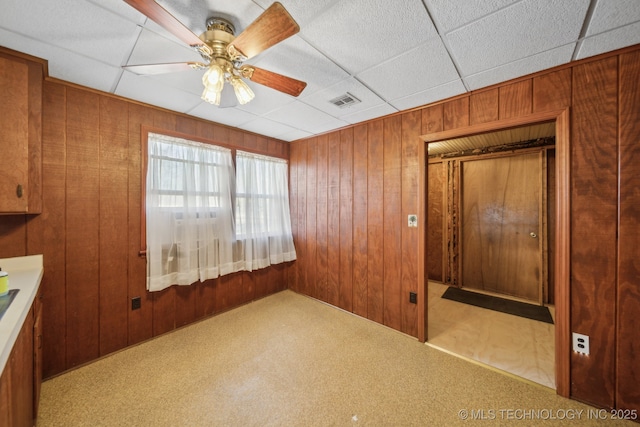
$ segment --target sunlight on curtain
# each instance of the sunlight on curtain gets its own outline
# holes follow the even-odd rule
[[[296,259],[291,228],[288,191],[288,166],[285,160],[238,151],[236,155],[236,266],[240,269],[249,271]]]
[[[146,204],[147,268],[147,288],[151,291],[161,290],[174,284],[187,285],[233,272],[234,219],[231,199],[234,171],[230,150],[214,146],[152,133],[148,134],[148,162]]]

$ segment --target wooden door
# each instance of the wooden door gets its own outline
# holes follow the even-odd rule
[[[508,295],[542,303],[543,267],[543,229],[541,220],[544,158],[542,153],[530,153],[461,162],[461,219],[460,224],[461,286],[486,291]]]

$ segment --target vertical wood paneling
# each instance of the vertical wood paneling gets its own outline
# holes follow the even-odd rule
[[[273,276],[271,267],[268,268],[257,270],[253,272],[242,272],[243,294],[243,298],[244,302],[250,301],[256,298],[260,298],[268,295],[270,286],[273,286]]]
[[[196,301],[197,291],[200,284],[199,281],[197,284],[190,286],[174,286],[175,290],[175,327],[183,326],[193,322],[196,318]]]
[[[368,149],[367,186],[367,224],[368,244],[367,249],[368,253],[367,274],[367,317],[379,323],[384,323],[384,260],[383,256],[384,250],[384,236],[383,232],[384,222],[384,131],[382,119],[368,123],[368,138],[367,145]]]
[[[300,267],[300,249],[299,251],[300,240],[298,216],[298,205],[301,194],[298,184],[298,171],[301,167],[299,156],[298,144],[292,143],[292,147],[289,162],[289,197],[291,221],[292,233],[297,260],[291,264],[291,273],[288,278],[288,287],[293,290],[299,292],[298,283],[298,279]]]
[[[328,178],[327,174],[328,168],[328,142],[327,135],[323,135],[317,138],[317,187],[316,210],[316,234],[317,238],[316,259],[316,298],[326,302],[327,298],[327,278],[328,274],[327,263],[328,250],[327,245],[328,239],[327,226],[328,204]]]
[[[522,116],[531,113],[532,109],[532,80],[530,79],[499,87],[499,115],[500,119],[503,119]]]
[[[396,115],[384,120],[384,165],[383,178],[384,196],[383,200],[384,218],[383,228],[384,240],[383,254],[384,258],[384,324],[397,330],[401,330],[402,284],[402,231],[403,224],[402,215],[402,137],[401,133],[402,125],[402,116]],[[441,114],[439,124],[442,125]]]
[[[443,108],[443,130],[447,130],[467,126],[469,125],[469,96],[463,97],[444,103]]]
[[[498,120],[499,116],[499,110],[498,106],[499,102],[499,92],[497,88],[470,95],[470,125],[488,122]]]
[[[339,255],[340,259],[339,286],[339,299],[338,306],[348,311],[353,311],[353,129],[349,128],[339,132],[340,142],[340,215],[339,226],[340,244]]]
[[[215,311],[217,312],[226,311],[244,303],[243,287],[242,280],[242,272],[221,276],[215,280],[217,280],[218,289],[216,293],[216,300]]]
[[[368,153],[367,144],[367,124],[354,127],[353,132],[353,255],[353,313],[367,318],[367,280],[368,246],[367,223],[368,204],[367,195],[367,157]]]
[[[571,68],[568,68],[552,72],[533,78],[533,112],[560,110],[567,108],[571,105]]]
[[[15,256],[23,256],[27,255],[26,238],[26,216],[22,215],[8,215],[0,217],[0,257],[5,258]]]
[[[153,295],[146,291],[146,258],[140,256],[139,252],[142,242],[140,242],[141,226],[140,214],[141,210],[141,181],[146,178],[142,174],[142,151],[147,149],[146,145],[141,142],[141,127],[149,113],[147,108],[131,104],[129,108],[128,126],[129,136],[128,173],[129,238],[128,245],[128,300],[127,305],[130,309],[130,300],[134,297],[141,297],[141,308],[134,311],[128,309],[128,344],[132,345],[153,337]]]
[[[640,342],[639,338],[640,322],[637,311],[640,306],[640,273],[638,236],[640,235],[640,150],[640,52],[634,52],[620,56],[619,123],[620,197],[618,260],[617,321],[618,327],[616,404],[618,408],[640,411]]]
[[[128,311],[128,263],[127,252],[123,249],[128,247],[129,237],[127,227],[122,227],[122,219],[128,216],[128,164],[127,159],[129,154],[128,139],[128,111],[126,102],[105,97],[100,97],[100,115],[99,156],[100,160],[99,193],[100,201],[99,234],[100,266],[99,264],[100,284],[99,294],[100,302],[100,354],[104,355],[126,347],[128,343],[127,334],[122,333],[121,326],[127,323]],[[138,238],[139,234],[132,237]]]
[[[209,316],[215,313],[216,306],[215,305],[216,301],[217,279],[210,279],[196,285],[196,303],[195,312],[196,318],[201,318]]]
[[[425,144],[419,137],[421,133],[421,115],[419,111],[402,114],[402,218],[406,219],[411,214],[419,215],[420,162],[419,151],[419,144]],[[418,305],[409,303],[409,292],[418,292],[418,280],[419,262],[424,262],[418,257],[419,239],[419,228],[408,228],[405,223],[402,227],[402,291],[400,296],[402,303],[402,318],[401,331],[416,337],[418,333]],[[418,216],[418,221],[421,227],[424,227],[425,219]]]
[[[297,288],[299,292],[308,293],[306,286],[306,277],[308,272],[307,261],[307,240],[306,236],[307,214],[307,175],[308,141],[303,141],[295,145],[296,150],[291,151],[298,151],[297,158],[300,166],[297,171],[299,195],[297,202],[298,214],[297,212],[298,243],[296,247],[297,263]]]
[[[28,128],[29,172],[28,210],[32,213],[42,213],[42,132],[42,103],[43,69],[42,64],[36,63],[28,63],[29,69],[29,107]]]
[[[99,356],[99,218],[100,213],[99,198],[99,96],[88,92],[69,88],[67,92],[67,178],[66,185],[67,206],[66,229],[66,307],[67,367],[72,367],[92,360]]]
[[[589,357],[582,357],[575,352],[571,357],[571,395],[576,398],[610,407],[614,406],[615,329],[617,186],[617,58],[614,57],[574,67],[573,74],[572,144],[571,155],[572,182],[571,200],[573,215],[571,221],[571,301],[571,331],[589,335],[592,344]]]
[[[306,261],[305,266],[306,270],[304,288],[307,294],[314,297],[317,295],[316,286],[317,250],[317,226],[316,222],[317,214],[317,146],[318,142],[316,137],[307,145],[307,196],[306,219]]]
[[[424,134],[443,131],[444,130],[443,117],[443,104],[438,104],[433,106],[422,108],[422,133]]]
[[[341,201],[340,186],[341,164],[340,135],[337,131],[328,135],[328,214],[327,218],[328,232],[328,252],[327,259],[328,265],[327,288],[327,302],[335,306],[339,306],[340,298],[340,271],[342,267],[340,261],[340,242],[341,238],[340,233],[340,207]]]
[[[66,89],[61,86],[45,82],[43,97],[43,166],[43,211],[41,215],[45,224],[42,236],[44,242],[43,259],[44,274],[41,285],[41,292],[43,300],[43,355],[43,377],[48,377],[66,369],[66,280],[66,121]]]

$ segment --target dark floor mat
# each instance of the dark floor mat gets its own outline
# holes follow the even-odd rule
[[[443,293],[442,298],[472,305],[505,313],[553,324],[553,319],[547,307],[515,301],[487,295],[476,292],[466,291],[456,287],[450,287]]]

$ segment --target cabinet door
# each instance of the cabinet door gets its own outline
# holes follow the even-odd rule
[[[0,92],[4,100],[0,103],[0,153],[2,153],[0,160],[0,212],[26,212],[28,208],[28,200],[27,193],[28,189],[29,165],[29,66],[23,61],[13,60],[0,56]]]
[[[30,427],[34,425],[33,404],[33,311],[30,310],[13,347],[6,365],[0,379],[0,426],[23,427]]]

